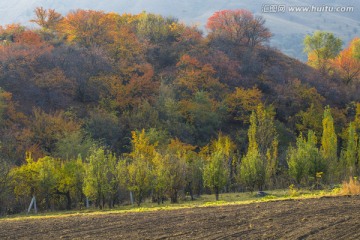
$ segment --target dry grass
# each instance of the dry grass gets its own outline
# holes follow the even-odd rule
[[[348,182],[343,182],[342,187],[340,193],[346,195],[359,195],[360,193],[360,182],[355,178],[350,178]]]

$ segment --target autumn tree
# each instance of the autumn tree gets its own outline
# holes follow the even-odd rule
[[[331,110],[329,106],[327,106],[324,111],[323,120],[322,119],[323,131],[321,141],[321,145],[320,152],[322,156],[322,157],[326,163],[328,171],[327,175],[331,184],[335,180],[336,172],[338,166],[337,147],[337,136],[335,132],[334,123],[333,118],[331,114]]]
[[[333,33],[317,31],[312,35],[307,35],[304,40],[304,46],[305,44],[304,52],[308,53],[308,64],[313,67],[319,69],[323,74],[327,74],[329,70],[329,61],[337,56],[341,49],[343,43],[341,39],[336,37]]]
[[[72,43],[77,43],[81,45],[86,47],[90,47],[100,45],[105,42],[108,36],[108,30],[111,25],[108,21],[109,20],[104,12],[100,11],[88,10],[77,10],[69,13],[63,18],[57,26],[57,30],[63,34],[64,34],[67,40]]]
[[[129,154],[130,162],[128,165],[128,170],[127,185],[128,189],[134,193],[135,199],[138,206],[142,203],[144,199],[153,186],[154,182],[153,161],[156,155],[157,155],[156,148],[157,143],[150,144],[150,139],[147,135],[144,129],[140,132],[132,131],[132,150]]]
[[[216,12],[209,18],[207,22],[206,27],[209,31],[211,37],[216,37],[224,39],[229,41],[239,46],[245,46],[253,48],[269,40],[271,36],[270,32],[265,26],[265,19],[259,16],[255,16],[249,11],[242,9],[236,10],[224,10]]]
[[[62,15],[54,10],[55,9],[47,9],[47,10],[42,7],[36,7],[34,11],[36,18],[29,21],[37,24],[41,27],[46,30],[55,30],[57,25],[61,20],[62,19]]]
[[[65,72],[59,68],[55,68],[41,73],[37,73],[31,81],[38,87],[40,88],[43,94],[43,102],[38,103],[45,109],[57,110],[59,108],[66,108],[72,101],[75,97],[76,87],[74,83],[71,79],[67,78]]]
[[[169,160],[168,164],[167,169],[169,173],[169,178],[167,183],[168,185],[170,198],[172,203],[178,203],[178,198],[179,192],[185,189],[186,181],[186,177],[190,175],[186,172],[189,170],[188,165],[189,159],[192,155],[192,151],[196,148],[192,146],[184,143],[183,143],[177,139],[172,139],[167,147],[167,155],[169,156]]]
[[[256,112],[252,112],[250,119],[250,126],[248,132],[248,137],[249,141],[248,148],[246,154],[241,161],[239,175],[240,181],[245,184],[246,187],[251,191],[253,191],[257,185],[261,189],[263,184],[265,180],[265,171],[259,150],[258,144],[256,140],[257,125],[256,120]]]
[[[358,38],[354,38],[356,39],[353,39],[348,48],[345,49],[341,51],[337,57],[332,61],[332,64],[337,72],[338,72],[340,76],[346,84],[350,84],[356,82],[360,80],[360,58],[359,54],[360,50],[360,39]]]
[[[56,150],[56,144],[58,140],[62,138],[68,133],[72,132],[79,131],[81,126],[73,117],[68,115],[63,111],[58,111],[53,114],[48,114],[38,108],[33,110],[34,116],[32,123],[31,130],[33,134],[32,141],[40,145],[44,152],[51,153]]]
[[[212,95],[212,97],[219,97],[221,92],[224,88],[224,87],[215,76],[215,71],[211,65],[202,63],[197,59],[186,54],[182,56],[177,64],[178,73],[176,78],[174,82],[177,91],[180,98],[188,98],[194,95],[196,92],[205,91]]]
[[[83,190],[85,195],[91,199],[95,201],[96,205],[100,208],[104,208],[106,202],[108,202],[110,207],[114,206],[113,205],[114,196],[117,191],[117,187],[119,183],[117,177],[117,160],[116,156],[112,153],[108,151],[103,147],[94,147],[89,155],[86,159],[85,171],[84,180]]]
[[[14,190],[15,195],[20,198],[28,199],[28,201],[34,196],[38,198],[39,207],[45,209],[52,209],[51,202],[54,196],[57,182],[56,179],[56,173],[57,167],[56,160],[50,157],[39,158],[35,161],[32,157],[30,153],[27,153],[26,159],[26,163],[19,167],[12,169],[12,173]],[[43,202],[43,204],[39,203]]]
[[[203,175],[204,181],[204,185],[210,188],[215,194],[216,200],[219,200],[219,195],[221,191],[225,186],[229,180],[229,174],[231,170],[231,166],[234,160],[234,144],[229,137],[219,134],[218,138],[209,145],[205,147],[202,150],[205,156],[205,165]]]
[[[358,176],[357,175],[357,169],[356,165],[358,160],[358,137],[355,128],[355,123],[351,122],[347,130],[347,139],[346,144],[342,151],[341,150],[341,155],[340,160],[343,174],[342,179],[346,180],[350,177]]]
[[[227,95],[227,97],[225,101],[228,113],[231,119],[245,123],[249,123],[249,117],[253,111],[255,111],[257,107],[261,102],[262,94],[260,90],[256,88],[246,89],[237,87],[233,93]]]
[[[55,193],[59,195],[65,196],[66,200],[66,209],[71,211],[73,205],[78,206],[83,200],[83,188],[85,173],[84,165],[82,160],[79,156],[77,159],[73,159],[64,161],[64,160],[59,161],[57,168],[56,175],[56,181],[57,181]]]

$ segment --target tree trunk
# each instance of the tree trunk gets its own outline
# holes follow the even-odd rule
[[[177,203],[178,201],[178,191],[174,189],[173,190],[171,196],[171,203]]]
[[[67,200],[67,205],[66,209],[69,210],[71,210],[72,206],[72,202],[70,194],[70,191],[67,191],[65,195]]]
[[[220,200],[219,199],[219,188],[217,187],[215,187],[215,193],[216,201]]]

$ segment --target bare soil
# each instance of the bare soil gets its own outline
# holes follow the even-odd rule
[[[0,220],[0,239],[338,239],[360,239],[360,196],[326,197],[318,199],[292,200],[224,206],[191,208],[191,209],[168,210],[134,213],[109,213],[97,215],[85,215],[39,219],[9,220]]]

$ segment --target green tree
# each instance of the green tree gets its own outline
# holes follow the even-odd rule
[[[250,119],[250,126],[248,132],[249,146],[246,155],[242,159],[240,167],[240,179],[246,186],[252,192],[257,185],[261,190],[263,184],[265,180],[265,171],[259,150],[258,144],[256,140],[257,125],[256,120],[256,112],[252,112]]]
[[[79,202],[83,201],[83,184],[85,172],[84,165],[80,156],[78,159],[74,160],[61,161],[59,168],[56,172],[57,184],[55,193],[60,195],[64,195],[67,201],[66,205],[66,209],[68,210],[72,209],[73,203],[75,199],[75,206],[77,206]]]
[[[328,64],[330,59],[334,59],[340,51],[343,43],[341,39],[336,37],[333,33],[317,31],[312,35],[307,35],[304,40],[304,46],[305,44],[304,52],[308,53],[308,61],[309,65],[314,67],[318,69],[323,73],[328,73]]]
[[[157,154],[156,149],[157,143],[151,144],[150,139],[147,135],[144,129],[140,132],[132,131],[132,150],[129,155],[131,161],[128,166],[128,172],[127,183],[128,189],[134,193],[136,203],[139,206],[152,188],[154,183],[154,173],[153,171],[154,165],[153,161]]]
[[[55,145],[55,150],[56,148],[54,155],[62,159],[68,160],[75,159],[79,156],[80,156],[85,159],[87,156],[92,146],[94,146],[95,142],[94,140],[87,136],[81,131],[76,131],[69,133],[65,133],[63,138],[59,139],[57,143]]]
[[[266,185],[270,186],[277,169],[278,145],[277,134],[274,122],[274,112],[272,108],[273,107],[265,108],[261,103],[252,114],[250,118],[250,126],[248,132],[249,144],[247,153],[242,160],[243,167],[240,167],[240,177],[250,190],[253,191],[256,185],[261,191]]]
[[[342,150],[340,159],[343,170],[343,174],[342,178],[345,180],[351,177],[357,176],[356,166],[357,160],[357,151],[358,151],[357,147],[358,143],[357,144],[358,137],[355,129],[355,125],[353,122],[349,124],[347,139],[346,143],[346,147]]]
[[[10,191],[9,187],[11,179],[10,176],[10,164],[1,157],[0,158],[0,215],[4,214],[8,205],[9,204],[7,200],[10,193]],[[1,148],[1,144],[0,146]]]
[[[331,183],[333,183],[337,168],[338,164],[337,149],[337,136],[335,132],[334,123],[333,118],[331,114],[331,110],[329,106],[328,105],[325,109],[323,118],[322,122],[323,128],[323,132],[321,140],[321,145],[320,152],[323,158],[326,163],[328,171],[327,175],[330,182]]]
[[[216,200],[219,200],[219,196],[220,192],[226,185],[229,181],[230,166],[233,162],[234,154],[234,144],[228,136],[224,136],[221,134],[219,134],[217,140],[214,141],[209,145],[203,148],[202,151],[204,152],[205,162],[204,173],[203,171],[204,185],[210,188],[215,192]]]
[[[326,172],[326,167],[323,160],[321,155],[317,147],[317,140],[315,135],[313,131],[309,130],[307,139],[304,138],[302,134],[297,138],[296,147],[290,147],[288,152],[287,159],[288,164],[289,168],[289,173],[299,185],[303,183],[307,184],[311,179],[315,184],[319,184],[318,183],[319,174]]]
[[[117,160],[116,156],[112,153],[108,151],[103,147],[94,147],[90,152],[89,156],[86,159],[85,170],[84,183],[83,190],[85,195],[91,199],[95,200],[97,206],[101,208],[105,207],[105,202],[109,202],[109,207],[112,207],[113,203],[114,196],[117,191],[118,182],[117,175]]]
[[[183,143],[177,139],[172,139],[168,145],[166,151],[166,155],[165,159],[167,159],[164,171],[167,175],[167,179],[166,183],[169,195],[172,203],[178,203],[178,195],[179,191],[186,189],[185,188],[187,172],[188,168],[187,167],[187,160],[192,152],[194,148],[193,146]]]
[[[11,174],[13,181],[14,191],[15,195],[19,198],[23,198],[29,201],[31,197],[35,196],[40,199],[45,201],[38,201],[40,208],[51,209],[51,200],[54,196],[57,182],[56,181],[56,160],[50,157],[39,158],[37,161],[34,161],[30,153],[27,153],[26,160],[25,158],[26,163],[20,166],[12,169]]]

